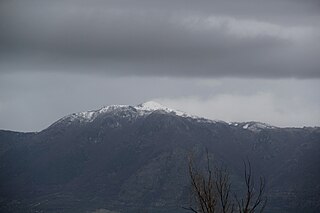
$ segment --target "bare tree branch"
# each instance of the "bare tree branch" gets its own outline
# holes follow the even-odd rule
[[[241,200],[241,202],[236,196],[236,200],[238,205],[238,209],[240,213],[254,213],[260,206],[260,211],[258,212],[263,212],[267,202],[267,198],[264,196],[265,190],[265,179],[261,177],[260,178],[260,182],[259,187],[258,194],[256,194],[254,179],[252,173],[252,169],[251,164],[249,160],[245,161],[244,162],[244,166],[245,170],[244,175],[245,180],[246,192],[245,196]]]
[[[233,200],[230,195],[231,191],[231,184],[229,172],[224,168],[210,165],[210,159],[208,150],[206,148],[206,167],[205,172],[195,168],[193,156],[191,154],[188,160],[189,174],[191,182],[192,194],[196,207],[192,207],[191,202],[189,207],[183,207],[183,209],[191,211],[195,213],[213,213],[217,212],[228,213],[234,213],[236,210],[240,213],[253,213],[259,210],[259,212],[263,212],[267,202],[267,198],[264,196],[265,192],[265,179],[260,177],[260,182],[258,190],[256,191],[250,160],[244,161],[244,180],[246,189],[243,198],[240,199],[235,195]],[[237,204],[237,209],[235,207]]]

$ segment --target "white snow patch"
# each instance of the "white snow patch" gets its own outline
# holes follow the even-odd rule
[[[66,120],[70,122],[77,120],[81,122],[91,122],[95,120],[99,115],[106,113],[110,113],[119,110],[119,111],[127,109],[134,109],[137,111],[137,115],[133,117],[140,116],[145,116],[150,114],[155,111],[161,111],[165,113],[171,113],[181,117],[189,118],[194,119],[198,122],[212,123],[221,122],[223,121],[217,121],[204,118],[192,115],[190,115],[184,112],[177,110],[169,108],[158,103],[153,101],[149,101],[144,103],[143,103],[136,106],[122,105],[113,105],[102,107],[101,109],[82,112],[72,114],[63,118],[57,122],[63,121],[67,121]],[[131,114],[128,114],[124,113],[120,115],[123,117],[131,117]]]
[[[139,106],[134,107],[138,110],[154,111],[157,110],[165,110],[169,111],[170,109],[156,102],[152,101],[149,101],[144,103],[137,105]]]
[[[178,110],[171,109],[156,102],[152,101],[148,101],[148,102],[143,103],[136,106],[134,108],[139,111],[150,112],[156,111],[159,110],[164,111],[168,113],[173,113],[179,116],[187,117],[191,117],[185,113]]]
[[[126,108],[130,106],[127,105],[109,105],[111,106],[107,106],[103,107],[100,109],[94,112],[103,113],[109,112],[120,108]]]
[[[262,130],[263,129],[273,129],[277,128],[268,124],[257,122],[255,122],[251,125],[250,125],[248,129],[252,131],[253,131],[257,132]]]
[[[250,124],[247,124],[243,126],[243,129],[248,129],[249,125]]]
[[[229,125],[237,127],[238,126],[251,131],[258,132],[264,129],[274,129],[279,127],[272,126],[268,124],[264,123],[251,121],[252,122],[233,122],[229,123]]]

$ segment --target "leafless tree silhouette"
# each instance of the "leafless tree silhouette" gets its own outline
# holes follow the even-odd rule
[[[264,178],[260,178],[260,184],[258,189],[256,192],[251,165],[248,160],[244,162],[244,170],[245,184],[246,188],[244,197],[240,199],[235,195],[233,198],[231,195],[231,184],[229,172],[224,168],[210,165],[210,161],[208,151],[206,153],[207,163],[205,173],[194,167],[194,159],[192,155],[189,156],[189,162],[188,164],[191,183],[193,203],[191,201],[189,207],[182,207],[185,209],[197,213],[231,213],[235,212],[244,213],[253,213],[258,211],[263,212],[267,202],[265,195],[265,182]]]
[[[253,213],[257,211],[262,212],[263,212],[264,209],[267,203],[267,199],[264,195],[265,189],[265,179],[261,177],[260,176],[260,181],[258,190],[256,190],[254,181],[252,173],[252,169],[250,161],[246,160],[248,161],[244,161],[245,175],[244,173],[245,178],[246,192],[244,198],[240,199],[236,198],[239,213]]]

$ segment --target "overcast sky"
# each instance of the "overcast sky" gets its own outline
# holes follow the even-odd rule
[[[50,1],[46,0],[0,0],[0,129],[6,129],[24,131],[40,131],[61,117],[73,112],[96,109],[104,105],[115,104],[128,104],[133,105],[150,100],[155,100],[167,106],[200,116],[228,121],[260,121],[279,126],[320,126],[320,0],[200,0],[157,0],[89,0]]]

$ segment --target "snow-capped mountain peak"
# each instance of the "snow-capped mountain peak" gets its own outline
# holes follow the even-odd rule
[[[154,101],[150,101],[143,103],[136,106],[134,108],[139,111],[150,112],[156,111],[159,110],[164,111],[170,113],[174,113],[179,116],[192,117],[190,116],[189,116],[185,113],[178,110],[175,110],[162,105],[163,104],[158,103]]]
[[[125,105],[111,105],[103,107],[97,110],[93,110],[89,111],[74,113],[63,118],[59,120],[52,125],[62,122],[66,122],[70,124],[74,121],[78,121],[84,123],[93,122],[97,118],[104,115],[110,113],[114,115],[120,116],[123,118],[134,119],[143,116],[147,116],[154,112],[164,113],[168,113],[173,114],[177,116],[195,120],[196,121],[202,123],[202,122],[209,123],[217,123],[215,122],[226,123],[221,121],[212,120],[188,114],[184,112],[177,110],[169,108],[161,104],[154,101],[148,101],[146,102],[135,106]],[[263,123],[257,122],[233,122],[228,125],[233,126],[256,132],[260,131],[264,129],[272,129],[276,127]]]
[[[93,121],[98,117],[107,113],[114,113],[116,114],[120,112],[121,116],[123,117],[127,117],[146,116],[156,111],[160,111],[166,113],[171,113],[177,115],[177,116],[193,118],[194,119],[198,119],[198,117],[190,115],[187,114],[178,110],[174,110],[154,101],[147,101],[147,102],[140,104],[136,106],[124,105],[113,105],[105,106],[97,110],[93,110],[75,113],[69,115],[64,117],[53,124],[54,125],[61,122],[65,122],[67,121],[70,125],[70,122],[77,121],[81,122],[82,123],[92,122]],[[210,120],[204,119],[200,119],[203,121],[208,121]],[[135,114],[130,114],[133,113]]]
[[[149,101],[144,103],[143,103],[136,106],[135,108],[138,110],[152,111],[159,110],[168,110],[170,109],[154,101]]]

